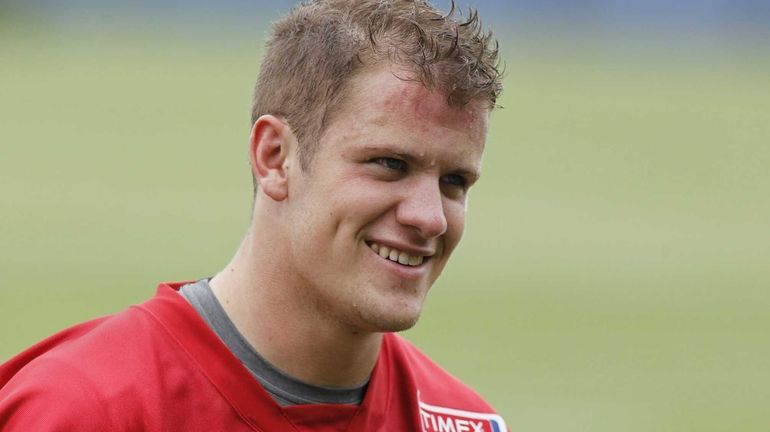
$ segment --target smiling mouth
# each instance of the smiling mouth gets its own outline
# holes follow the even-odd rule
[[[377,254],[382,258],[389,260],[404,266],[413,267],[419,266],[431,258],[430,256],[416,255],[412,255],[407,252],[401,251],[397,249],[382,245],[375,242],[367,242],[367,245]]]

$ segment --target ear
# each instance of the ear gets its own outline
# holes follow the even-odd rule
[[[274,200],[281,201],[288,196],[288,158],[296,142],[289,126],[280,119],[272,115],[263,115],[256,120],[250,135],[250,158],[253,176],[259,187],[265,194]]]

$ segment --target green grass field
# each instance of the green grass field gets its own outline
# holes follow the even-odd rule
[[[493,120],[482,179],[472,194],[465,240],[431,296],[420,324],[407,335],[448,369],[481,391],[503,414],[513,431],[701,431],[767,431],[770,425],[770,194],[770,65],[757,59],[685,62],[666,57],[620,61],[580,52],[564,57],[544,51],[528,58],[509,51],[507,89]],[[192,279],[213,274],[228,261],[248,223],[251,189],[247,158],[248,106],[261,48],[253,35],[221,35],[204,43],[177,33],[140,32],[51,33],[24,27],[0,27],[0,332],[0,361],[58,329],[150,297],[158,281]]]

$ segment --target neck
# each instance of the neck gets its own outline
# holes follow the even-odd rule
[[[252,227],[230,263],[210,281],[213,292],[234,324],[252,346],[269,362],[284,372],[308,384],[331,387],[351,387],[359,385],[369,377],[378,356],[382,337],[382,333],[364,333],[333,321],[319,313],[316,306],[304,294],[306,287],[292,278],[293,272],[286,268],[282,256],[274,246],[280,244],[270,240],[270,230],[261,230],[259,240],[254,234],[256,228]]]

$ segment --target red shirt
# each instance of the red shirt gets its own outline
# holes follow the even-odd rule
[[[417,349],[398,335],[386,334],[362,405],[304,405],[281,407],[271,398],[186,301],[176,291],[182,284],[160,284],[155,298],[117,314],[82,323],[49,337],[0,366],[0,429],[4,431],[234,431],[312,431],[321,432],[342,431],[505,432],[505,423],[480,396],[431,361]]]

